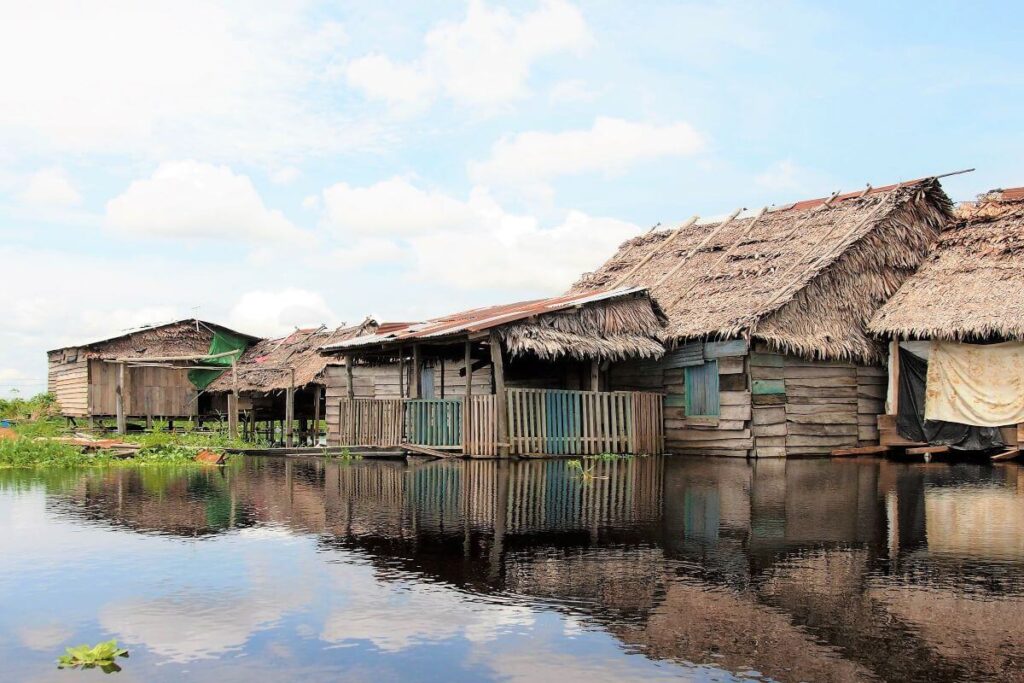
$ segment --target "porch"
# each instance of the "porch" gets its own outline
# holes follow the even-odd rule
[[[528,456],[662,453],[664,448],[662,394],[647,392],[507,388],[502,395],[492,394],[440,399],[394,398],[339,398],[339,440],[341,445],[390,447],[409,445],[473,456],[496,456],[504,452],[514,455]]]

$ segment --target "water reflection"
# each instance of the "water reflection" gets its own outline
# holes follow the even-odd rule
[[[159,539],[162,570],[148,564],[153,542],[114,553],[143,577],[165,577],[177,566],[186,577],[159,591],[143,585],[96,606],[97,623],[107,631],[143,645],[161,662],[181,663],[261,652],[318,664],[312,675],[341,673],[328,648],[365,646],[351,675],[389,668],[407,678],[427,678],[437,665],[447,678],[648,678],[662,675],[704,679],[746,677],[785,680],[1024,680],[1024,471],[1014,465],[901,464],[881,460],[748,462],[718,459],[642,458],[598,463],[592,480],[583,480],[561,461],[405,463],[308,459],[250,459],[222,469],[95,471],[40,479],[8,472],[0,476],[1,502],[43,490],[52,528],[60,524]],[[24,643],[66,637],[67,627],[52,621],[17,625]],[[0,562],[0,591],[26,579],[23,565]],[[427,657],[413,668],[404,657]]]

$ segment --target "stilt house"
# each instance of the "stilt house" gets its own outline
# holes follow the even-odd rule
[[[607,369],[610,363],[629,359],[656,359],[665,352],[660,340],[664,318],[641,287],[591,292],[470,310],[415,324],[382,325],[375,334],[325,346],[323,352],[347,359],[344,367],[328,367],[327,414],[330,444],[394,446],[446,450],[481,456],[505,455],[661,452],[661,395],[653,392],[607,392]]]
[[[320,421],[324,414],[325,369],[332,359],[320,353],[320,347],[377,332],[377,322],[368,318],[359,324],[330,330],[325,327],[299,329],[285,337],[260,341],[248,349],[238,361],[233,372],[226,372],[211,383],[207,390],[213,396],[213,408],[228,415],[230,425],[233,411],[242,423],[244,433],[251,438],[260,428],[267,433],[269,441],[275,441],[278,423],[282,439],[287,446],[305,442],[314,445],[319,441]],[[237,406],[232,405],[232,396],[237,396]]]
[[[883,446],[945,446],[965,450],[1016,448],[1024,439],[1024,198],[1024,188],[988,192],[975,203],[960,205],[957,221],[944,231],[934,251],[872,319],[868,329],[888,342],[889,382],[886,414],[878,417]]]
[[[581,278],[572,291],[579,292],[632,286],[645,287],[669,319],[665,335],[669,351],[662,359],[617,361],[610,370],[608,389],[665,392],[665,432],[668,452],[763,457],[827,453],[834,449],[877,442],[876,416],[883,411],[885,348],[866,335],[865,324],[923,260],[951,215],[951,204],[935,178],[761,210],[703,223],[694,218],[675,229],[653,232],[628,240],[600,269]]]
[[[133,329],[113,337],[48,351],[48,391],[55,396],[63,415],[70,418],[104,418],[118,416],[119,392],[123,418],[189,418],[202,414],[207,405],[199,399],[199,391],[189,368],[211,365],[228,357],[210,350],[222,346],[240,351],[259,339],[212,323],[195,319],[184,319]],[[213,368],[211,377],[224,370]],[[211,359],[211,352],[219,357]]]

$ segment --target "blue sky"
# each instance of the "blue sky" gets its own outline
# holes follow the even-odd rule
[[[1024,8],[1012,3],[859,3],[393,2],[178,2],[2,3],[0,14],[0,217],[6,289],[0,336],[0,394],[37,391],[45,383],[45,350],[145,323],[194,314],[259,334],[282,334],[298,325],[421,318],[471,306],[561,292],[582,271],[596,267],[622,240],[657,223],[669,226],[694,214],[709,216],[966,168],[978,170],[944,183],[957,201],[991,188],[1023,185],[1022,62],[1018,38]]]

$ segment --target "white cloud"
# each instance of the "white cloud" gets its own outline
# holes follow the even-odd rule
[[[530,131],[503,138],[493,146],[490,158],[481,162],[469,162],[471,178],[480,183],[534,184],[557,176],[599,171],[609,173],[620,172],[637,163],[658,158],[689,156],[699,152],[703,145],[702,136],[687,122],[678,122],[665,125],[632,122],[616,118],[598,117],[589,130],[575,130],[556,133]]]
[[[270,178],[272,182],[278,185],[287,185],[292,183],[300,177],[301,171],[297,168],[293,166],[286,166],[274,170],[270,175]]]
[[[356,59],[349,63],[346,72],[348,83],[361,91],[370,99],[382,100],[397,105],[411,105],[424,104],[430,100],[435,85],[430,77],[415,65],[395,64],[387,56],[373,54]]]
[[[593,269],[610,256],[622,241],[639,233],[640,227],[627,222],[609,218],[593,217],[579,211],[570,211],[561,223],[553,227],[542,227],[535,218],[507,213],[495,204],[484,213],[480,231],[469,241],[459,232],[441,231],[413,238],[409,241],[417,262],[412,277],[431,282],[441,282],[460,288],[494,287],[512,289],[522,288],[554,294],[565,290],[585,271]]]
[[[560,81],[551,86],[548,93],[549,101],[556,104],[590,102],[597,98],[598,93],[591,88],[585,81],[578,79],[571,79]]]
[[[339,23],[326,22],[304,3],[278,3],[262,0],[242,4],[224,0],[153,0],[142,4],[130,0],[84,3],[69,0],[40,0],[28,3],[4,3],[0,8],[0,63],[22,67],[6,69],[0,96],[0,146],[31,151],[129,153],[150,157],[203,155],[208,157],[253,159],[301,152],[325,153],[366,143],[376,126],[369,122],[358,123],[325,108],[318,93],[335,72],[347,39]]]
[[[478,213],[466,203],[435,191],[419,189],[404,179],[397,177],[366,187],[353,187],[340,182],[323,191],[324,225],[344,235],[389,236],[414,234],[444,229],[469,229],[478,220]]]
[[[821,175],[800,166],[791,159],[785,159],[776,162],[754,178],[755,184],[772,192],[789,192],[800,193],[813,192],[816,186],[820,193],[820,187],[826,186],[827,182]]]
[[[563,0],[545,0],[533,11],[517,16],[502,7],[490,7],[481,0],[471,0],[463,20],[439,22],[424,38],[424,49],[419,58],[409,63],[396,63],[385,55],[373,54],[352,61],[347,69],[348,83],[364,92],[368,97],[402,105],[424,105],[438,93],[443,93],[458,103],[479,106],[492,106],[523,97],[529,93],[527,84],[532,66],[539,60],[563,53],[582,53],[593,41],[579,8]]]
[[[405,262],[406,255],[402,247],[393,240],[374,238],[360,240],[350,247],[340,248],[331,253],[330,259],[340,266],[353,267],[362,267],[373,264],[384,263],[396,264]]]
[[[19,198],[27,204],[43,207],[63,207],[72,206],[80,203],[82,198],[80,193],[72,183],[67,173],[61,168],[54,167],[39,170],[29,177],[27,185]]]
[[[234,174],[228,167],[190,161],[163,162],[148,179],[136,180],[120,195],[107,203],[105,224],[110,229],[135,235],[195,239],[300,240],[309,237],[293,225],[280,211],[268,209],[247,176]]]
[[[579,211],[568,211],[559,225],[545,226],[533,216],[511,213],[498,204],[484,188],[475,188],[466,200],[419,188],[404,179],[395,178],[366,187],[353,187],[341,182],[323,191],[324,224],[342,239],[336,255],[359,262],[390,261],[406,255],[412,262],[411,278],[468,289],[488,286],[559,292],[571,284],[580,273],[596,266],[611,254],[621,241],[640,232],[637,225],[609,218],[593,217]],[[354,247],[344,246],[354,240]]]
[[[317,292],[296,288],[287,288],[274,291],[257,290],[242,294],[228,314],[228,326],[252,334],[275,336],[286,334],[298,327],[316,327],[322,324],[337,325],[337,317],[325,300],[323,296]]]

